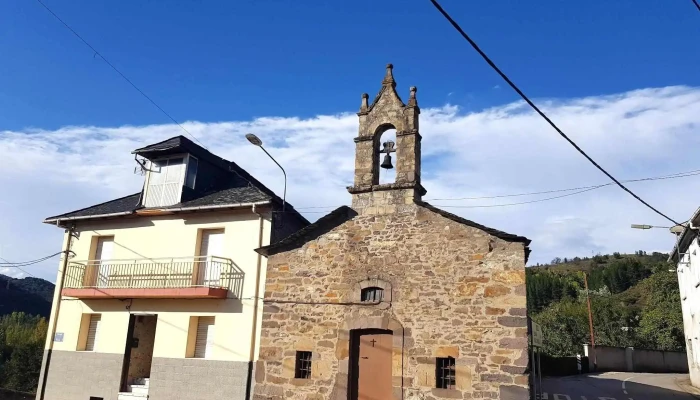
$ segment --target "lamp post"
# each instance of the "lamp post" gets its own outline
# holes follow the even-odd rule
[[[262,149],[273,162],[282,170],[284,177],[284,186],[283,197],[282,212],[285,212],[286,202],[286,197],[287,179],[286,172],[282,166],[273,158],[263,146],[262,141],[256,135],[252,133],[245,134],[245,138],[252,144]]]

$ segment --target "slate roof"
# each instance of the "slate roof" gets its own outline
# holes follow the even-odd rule
[[[176,205],[165,207],[160,207],[161,209],[178,208],[185,208],[203,206],[234,204],[251,203],[271,201],[272,197],[268,195],[256,188],[251,186],[245,187],[236,187],[217,191],[199,198],[181,203]]]
[[[215,187],[208,189],[203,193],[193,191],[187,200],[174,205],[154,208],[166,210],[170,209],[177,210],[185,208],[223,206],[235,206],[240,204],[268,202],[281,208],[283,200],[268,188],[235,163],[224,159],[212,153],[183,136],[177,136],[133,151],[132,153],[148,158],[153,158],[175,154],[189,153],[200,159],[205,160],[214,165],[221,177]],[[141,192],[78,210],[46,218],[44,222],[49,223],[61,219],[82,219],[106,217],[110,214],[130,214],[144,208],[140,205]],[[308,221],[295,210],[288,202],[286,210],[307,225]]]
[[[138,207],[141,194],[140,192],[134,194],[85,208],[59,215],[46,218],[44,222],[54,221],[57,219],[66,219],[86,217],[119,213],[132,212]]]
[[[267,256],[294,249],[300,247],[307,242],[315,239],[358,215],[356,211],[347,206],[341,206],[318,220],[293,234],[273,244],[255,250],[261,254]],[[482,230],[490,235],[509,242],[518,242],[523,243],[526,247],[526,262],[529,255],[530,251],[527,247],[531,241],[525,237],[507,233],[496,229],[490,228],[435,207],[425,202],[420,201],[415,203],[428,210],[436,213],[444,217],[459,223]]]

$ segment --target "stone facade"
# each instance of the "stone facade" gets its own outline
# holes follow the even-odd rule
[[[406,106],[395,91],[392,66],[388,65],[382,88],[371,106],[364,94],[360,112],[360,135],[355,140],[357,149],[354,186],[347,188],[352,195],[352,208],[342,207],[282,241],[258,250],[268,258],[260,353],[256,367],[254,399],[357,400],[359,339],[362,332],[389,333],[393,339],[390,358],[392,399],[483,399],[518,400],[528,398],[528,367],[525,269],[529,240],[483,226],[435,208],[420,200],[425,191],[420,182],[420,140],[416,88],[411,88],[409,101]],[[392,126],[397,130],[397,180],[391,184],[378,184],[379,136]],[[454,358],[455,383],[449,388],[438,388],[436,358]],[[295,378],[297,351],[310,351],[312,358],[310,378]],[[362,301],[362,289],[371,287],[384,290],[381,301]]]
[[[448,219],[416,204],[413,212],[399,215],[358,216],[297,249],[269,256],[259,366],[256,374],[255,399],[347,399],[349,347],[350,330],[362,328],[388,329],[394,333],[392,372],[395,399],[406,399],[412,394],[426,396],[415,398],[506,399],[500,395],[501,389],[519,394],[518,400],[527,398],[528,378],[525,371],[528,362],[525,285],[525,245],[496,238],[482,231]],[[456,390],[435,389],[435,357],[452,356],[456,359]],[[385,282],[391,296],[378,305],[364,305],[357,302],[361,284],[372,280]],[[297,350],[313,351],[313,370],[311,380],[294,379],[295,355]]]

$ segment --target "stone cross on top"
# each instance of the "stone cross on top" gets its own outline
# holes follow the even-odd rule
[[[355,138],[356,148],[354,185],[347,189],[353,196],[352,205],[360,214],[368,210],[372,213],[392,213],[408,208],[397,206],[410,205],[417,201],[426,193],[420,182],[420,162],[421,136],[419,132],[419,109],[416,97],[417,87],[410,87],[408,103],[403,102],[396,91],[396,84],[393,74],[393,65],[388,63],[381,89],[370,105],[368,93],[362,95],[361,109],[358,113],[359,121],[359,135]],[[392,168],[390,153],[396,152],[396,179],[393,183],[379,184],[379,167]],[[382,134],[390,129],[396,129],[396,143],[388,141],[380,148]],[[384,161],[380,164],[380,154],[385,154]]]

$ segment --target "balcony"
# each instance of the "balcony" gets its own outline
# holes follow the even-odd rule
[[[204,257],[168,258],[116,260],[103,260],[72,261],[68,263],[62,295],[85,299],[99,299],[110,298],[123,299],[130,298],[207,299],[222,299],[230,296],[240,299],[244,275],[241,269],[230,259],[212,256]]]

